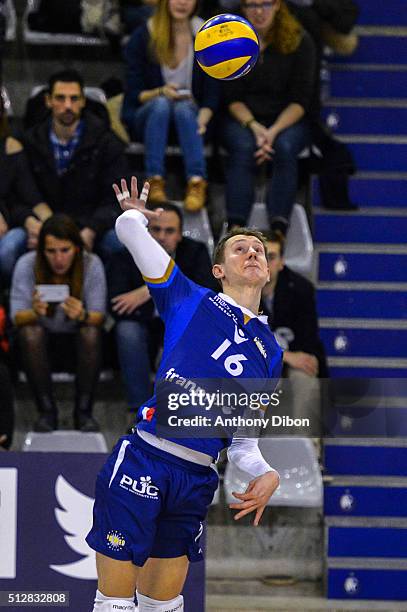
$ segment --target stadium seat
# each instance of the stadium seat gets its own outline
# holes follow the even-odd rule
[[[280,474],[280,486],[266,505],[273,506],[322,507],[322,479],[314,445],[311,439],[296,437],[276,437],[274,438],[264,438],[259,441],[259,446],[264,457]],[[232,494],[233,491],[241,492],[245,490],[252,476],[238,469],[233,463],[228,462],[225,473],[224,482],[226,500],[227,504],[238,501]]]
[[[23,39],[25,43],[33,45],[60,45],[83,46],[105,46],[109,43],[106,39],[99,37],[80,34],[54,33],[39,31],[35,31],[30,29],[28,21],[28,14],[37,12],[39,5],[39,0],[27,0],[27,4],[23,16]]]
[[[14,5],[12,0],[5,0],[5,2],[0,4],[0,13],[4,14],[6,20],[6,24],[5,41],[14,41],[16,38],[16,13]]]
[[[250,215],[248,223],[248,227],[255,228],[264,231],[269,229],[269,222],[268,218],[267,209],[265,203],[257,201],[253,204]]]
[[[212,256],[214,245],[214,241],[208,215],[207,209],[203,208],[199,213],[195,213],[183,212],[184,219],[183,228],[183,235],[192,239],[202,242],[206,244],[210,255]]]
[[[288,266],[293,270],[308,277],[312,270],[314,248],[311,234],[306,214],[304,208],[299,204],[294,204],[290,220],[290,226],[287,236],[285,252],[285,259]],[[253,205],[249,221],[247,226],[257,228],[261,230],[267,230],[269,227],[266,205],[261,202],[257,202]]]
[[[288,266],[293,270],[308,277],[312,270],[314,247],[306,213],[303,206],[294,203],[294,205],[290,220],[290,224],[287,236],[285,252],[285,259]]]
[[[28,432],[24,441],[22,450],[26,452],[69,452],[98,453],[105,453],[108,451],[105,438],[101,433],[83,433],[76,431],[63,430],[50,433],[44,433]]]

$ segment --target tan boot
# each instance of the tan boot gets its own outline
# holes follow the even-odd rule
[[[206,198],[207,182],[202,178],[198,177],[196,178],[191,178],[188,182],[184,203],[184,207],[186,211],[191,212],[197,212],[202,209],[205,205]]]
[[[161,177],[155,176],[147,179],[150,185],[149,195],[148,200],[153,203],[164,203],[168,201],[168,199],[165,190],[165,180]]]

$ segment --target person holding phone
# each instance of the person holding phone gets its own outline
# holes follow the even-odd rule
[[[218,86],[214,80],[207,77],[194,61],[193,40],[203,21],[194,15],[197,8],[197,0],[159,0],[151,18],[133,33],[125,50],[127,65],[127,79],[122,114],[123,121],[127,125],[132,139],[145,144],[145,168],[150,186],[150,201],[156,203],[168,202],[168,197],[165,191],[164,164],[170,126],[174,127],[182,151],[187,181],[187,186],[184,202],[185,209],[191,212],[199,211],[205,204],[207,188],[203,136],[218,104]]]
[[[103,266],[97,255],[85,251],[78,227],[67,215],[55,215],[45,221],[40,231],[37,251],[23,255],[18,261],[13,275],[10,300],[11,316],[16,328],[23,367],[33,392],[39,413],[34,429],[41,432],[49,432],[58,428],[57,408],[52,388],[51,374],[52,366],[61,366],[61,356],[64,369],[69,368],[72,362],[76,362],[76,386],[74,416],[74,427],[84,432],[97,431],[99,426],[92,416],[93,399],[100,368],[102,353],[102,324],[104,320],[106,300],[106,284]]]

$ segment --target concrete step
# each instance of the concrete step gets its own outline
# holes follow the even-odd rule
[[[379,207],[383,208],[402,207],[407,207],[407,174],[402,173],[376,172],[361,172],[349,178],[349,193],[351,201],[363,207]],[[321,203],[318,178],[314,177],[312,183],[312,200],[314,205],[319,206]]]
[[[375,136],[359,135],[343,135],[339,139],[347,144],[353,155],[355,160],[356,166],[359,171],[378,172],[405,172],[407,154],[407,136],[391,136],[379,135]]]
[[[343,357],[328,357],[329,374],[333,378],[341,378],[352,379],[357,378],[366,380],[383,379],[389,380],[405,378],[407,374],[407,359],[379,358]]]
[[[378,98],[403,99],[407,98],[407,66],[368,64],[336,64],[331,65],[330,96],[339,98],[343,97],[350,98]]]
[[[339,327],[337,328],[324,328],[320,329],[320,336],[323,342],[327,355],[330,356],[374,357],[393,358],[407,358],[407,329],[380,329],[370,328],[358,329],[348,329]]]
[[[363,476],[407,477],[407,439],[402,437],[394,438],[383,438],[333,438],[324,440],[324,466],[326,475]]]
[[[381,245],[375,245],[375,253],[361,251],[345,252],[340,248],[335,251],[327,252],[323,250],[319,250],[317,264],[318,268],[317,275],[318,281],[377,282],[407,282],[407,247],[404,247],[405,251],[399,254],[388,253]]]
[[[356,134],[385,135],[407,135],[407,103],[404,105],[371,106],[363,100],[359,100],[358,104],[352,103],[342,103],[339,99],[338,103],[330,104],[324,107],[322,114],[327,126],[331,129],[334,134]]]
[[[407,26],[407,14],[405,0],[386,0],[385,10],[383,10],[384,5],[382,0],[358,0],[358,5],[360,9],[360,15],[358,20],[358,24],[368,25],[389,26]]]
[[[329,211],[321,209],[314,209],[314,240],[318,243],[363,243],[388,244],[398,244],[402,245],[406,244],[407,228],[407,211],[402,209],[390,209],[370,208],[368,209],[360,209],[356,212]]]
[[[395,286],[393,292],[385,287],[380,287],[380,284],[373,284],[357,285],[350,283],[325,283],[319,285],[317,293],[317,306],[319,318],[348,318],[371,319],[404,319],[407,311],[407,290],[402,284],[397,291]]]
[[[261,612],[266,610],[277,612],[315,612],[319,611],[334,612],[356,612],[362,610],[370,612],[402,612],[407,611],[407,603],[392,601],[354,600],[348,601],[341,599],[328,598],[321,596],[315,596],[301,595],[300,589],[304,589],[304,584],[298,584],[299,588],[293,595],[280,595],[281,587],[270,587],[270,595],[253,595],[248,591],[246,582],[241,582],[240,595],[208,594],[206,598],[206,612],[226,612],[230,610],[234,612]]]
[[[394,29],[361,27],[356,30],[359,37],[359,43],[354,53],[350,56],[344,57],[334,56],[334,61],[339,63],[354,64],[362,63],[373,64],[387,64],[400,65],[407,64],[407,50],[405,42],[407,32],[407,28],[403,28],[399,27]]]

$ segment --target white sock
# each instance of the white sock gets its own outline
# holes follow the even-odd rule
[[[134,598],[128,598],[108,597],[104,595],[97,589],[94,604],[93,612],[138,612],[134,602]]]
[[[183,603],[184,600],[182,595],[179,595],[175,598],[170,600],[164,601],[156,600],[143,595],[136,591],[139,609],[139,612],[183,612],[184,608]]]

